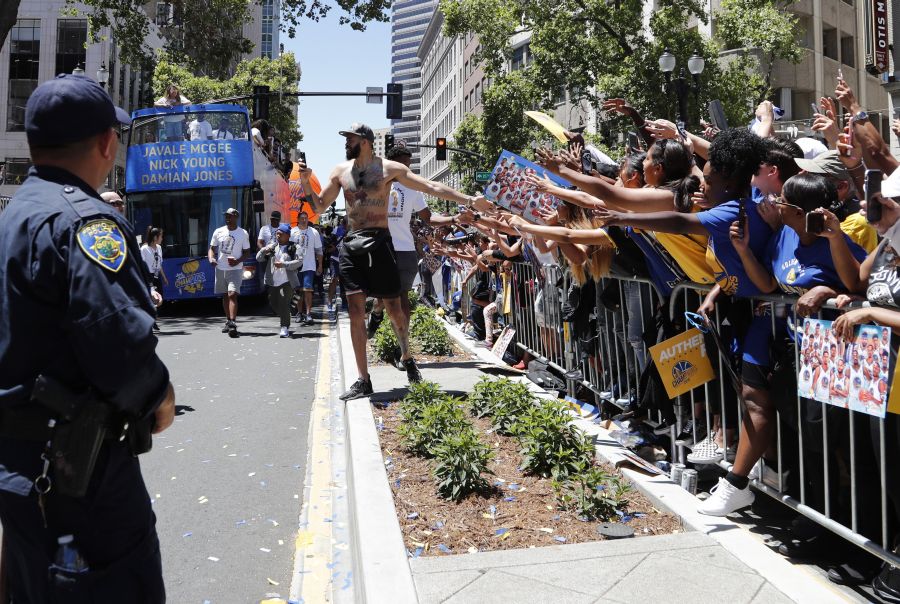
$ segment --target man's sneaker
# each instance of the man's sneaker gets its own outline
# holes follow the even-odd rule
[[[722,454],[717,444],[715,443],[713,435],[710,435],[695,445],[692,452],[687,457],[687,461],[693,464],[701,465],[718,463],[722,458]]]
[[[226,321],[222,329],[222,333],[228,333],[231,327],[231,323],[233,323],[229,320],[226,320]]]
[[[414,360],[415,359],[410,358],[403,362],[403,365],[407,374],[407,377],[410,384],[418,383],[422,381],[422,376]]]
[[[676,437],[675,444],[683,446],[693,447],[695,443],[703,441],[706,436],[706,426],[705,422],[699,421],[689,420],[684,423],[681,431]],[[694,433],[694,426],[696,426],[696,440]]]
[[[374,337],[375,333],[382,322],[384,317],[383,314],[379,315],[375,312],[371,312],[368,319],[367,326],[367,339],[370,339]]]
[[[652,429],[653,433],[657,435],[666,435],[670,434],[675,426],[675,421],[668,421],[664,420]]]
[[[159,333],[162,331],[161,330],[157,323],[155,322],[154,321],[152,328],[153,333]]]
[[[305,326],[310,326],[314,324],[314,320],[311,314],[307,314],[303,322],[304,327]]]
[[[371,380],[360,377],[351,387],[349,390],[339,396],[340,400],[347,401],[364,397],[371,395],[373,391]]]
[[[787,480],[790,470],[786,469],[780,474],[775,465],[767,465],[763,469],[763,463],[761,459],[753,467],[748,475],[748,480],[758,480],[762,477],[761,482],[773,489],[780,490],[782,487],[787,488]]]
[[[287,327],[281,327],[280,330],[279,337],[283,338],[287,338],[291,336]]]
[[[698,512],[706,515],[715,516],[724,516],[752,504],[754,500],[754,494],[750,491],[749,487],[742,489],[738,489],[724,478],[720,478],[718,484],[710,490],[710,496],[706,500],[702,502],[698,508]]]
[[[235,321],[230,321],[230,324],[228,332],[229,336],[233,338],[237,338],[238,337],[238,333]]]
[[[294,321],[298,324],[302,324],[304,317],[304,316],[301,312],[293,316]]]

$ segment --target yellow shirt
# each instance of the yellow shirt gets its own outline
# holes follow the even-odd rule
[[[877,234],[875,228],[868,224],[864,216],[858,212],[854,212],[845,219],[841,224],[841,230],[852,240],[870,253],[876,248],[878,243]]]
[[[667,250],[691,281],[702,284],[715,284],[715,279],[714,273],[707,259],[708,236],[695,234],[676,234],[656,232],[655,235],[660,244]]]

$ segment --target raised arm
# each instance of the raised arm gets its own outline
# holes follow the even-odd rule
[[[683,213],[672,211],[646,213],[642,214],[619,212],[607,209],[598,209],[594,211],[596,217],[603,221],[607,226],[630,226],[644,230],[678,234],[691,234],[708,235],[708,232],[695,214]]]
[[[608,236],[600,229],[592,229],[588,230],[580,229],[569,229],[564,227],[535,225],[517,217],[514,221],[515,226],[523,233],[528,233],[542,238],[567,244],[577,244],[600,245],[608,244],[610,240]]]
[[[424,179],[424,178],[414,173],[406,166],[397,162],[393,162],[386,160],[385,162],[389,178],[392,178],[398,182],[414,190],[443,199],[456,202],[465,205],[471,204],[475,199],[475,197],[463,194],[456,190],[441,183]]]
[[[840,80],[835,90],[835,95],[842,106],[849,111],[854,118],[851,123],[854,138],[862,148],[863,158],[868,168],[874,168],[881,169],[886,176],[892,173],[900,164],[892,155],[889,147],[873,124],[867,119],[860,120],[855,117],[864,110],[857,100],[853,91],[844,80]]]
[[[665,189],[647,188],[633,189],[617,186],[600,177],[588,176],[565,167],[560,170],[560,175],[568,180],[585,192],[602,201],[606,207],[623,211],[648,212],[662,212],[670,210],[674,207],[674,196],[672,192]],[[564,198],[578,205],[590,198],[572,196]],[[565,192],[570,195],[572,191],[558,187],[550,183],[554,194]],[[584,206],[592,208],[601,207],[596,205]]]
[[[301,182],[304,192],[304,194],[316,213],[322,215],[336,199],[338,194],[341,190],[340,177],[340,170],[337,166],[332,172],[325,187],[322,189],[320,194],[316,194],[312,188],[310,181],[311,170],[305,166],[302,162],[298,162]]]

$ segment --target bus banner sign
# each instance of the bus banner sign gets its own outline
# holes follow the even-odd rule
[[[126,176],[126,189],[127,193],[160,190],[250,186],[253,181],[253,160],[251,142],[247,140],[199,140],[150,143],[131,147],[127,155]]]

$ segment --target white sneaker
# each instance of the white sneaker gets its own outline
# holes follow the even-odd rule
[[[714,435],[708,435],[706,438],[696,443],[692,451],[687,457],[687,461],[693,464],[701,465],[708,464],[714,464],[722,459],[723,454],[714,440]]]
[[[738,489],[730,483],[724,478],[720,478],[718,484],[710,490],[710,496],[698,506],[698,512],[706,515],[715,516],[724,516],[752,504],[755,497],[748,487],[744,489]]]
[[[287,327],[281,327],[280,330],[279,336],[282,338],[288,338],[290,335],[289,331]]]

